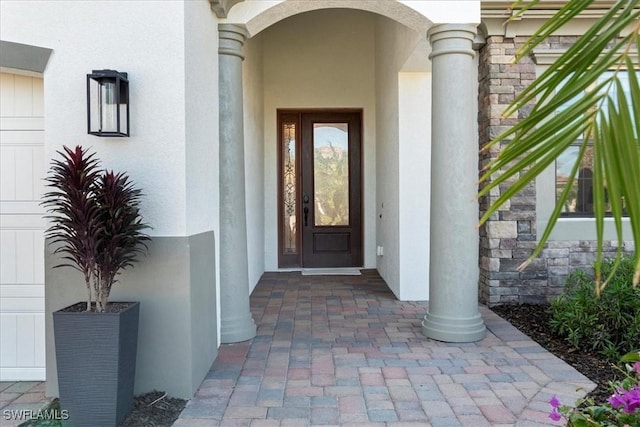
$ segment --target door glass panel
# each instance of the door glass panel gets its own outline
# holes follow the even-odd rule
[[[315,206],[314,221],[316,226],[344,226],[349,225],[349,168],[348,123],[314,123],[313,127],[314,179],[314,202]]]
[[[282,192],[283,196],[282,200],[283,226],[283,252],[286,254],[295,254],[298,252],[297,245],[297,237],[296,230],[297,226],[296,205],[296,198],[297,190],[296,185],[297,181],[296,170],[296,143],[295,139],[296,133],[296,123],[283,123],[282,160],[283,158],[282,177]]]

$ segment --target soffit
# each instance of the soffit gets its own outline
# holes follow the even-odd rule
[[[514,2],[513,0],[481,0],[481,11],[498,10],[510,10]],[[554,9],[556,10],[565,5],[568,1],[556,0],[541,0],[531,8],[532,10],[547,9]],[[592,9],[608,9],[617,2],[613,0],[595,0],[589,8]]]
[[[512,9],[513,1],[507,0],[482,0],[481,7],[482,23],[481,30],[484,35],[501,35],[507,37],[530,36],[545,22],[555,14],[567,2],[556,0],[542,0],[533,7],[514,19],[510,19],[516,12]],[[617,2],[610,0],[595,0],[588,9],[579,14],[576,18],[559,30],[555,35],[579,35],[588,29],[593,23],[613,6]]]

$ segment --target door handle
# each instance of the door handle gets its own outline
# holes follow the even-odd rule
[[[307,206],[305,206],[303,210],[304,214],[304,225],[305,227],[308,226],[308,219],[309,207]],[[306,194],[304,194],[303,197],[303,203],[306,205],[308,205],[310,201],[310,197]]]

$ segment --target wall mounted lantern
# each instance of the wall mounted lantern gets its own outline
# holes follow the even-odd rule
[[[107,137],[129,137],[129,85],[127,73],[113,70],[93,70],[91,74],[87,74],[87,109],[88,133],[93,135]]]

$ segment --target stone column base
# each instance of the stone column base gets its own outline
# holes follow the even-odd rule
[[[231,316],[227,315],[224,319],[221,320],[221,337],[220,341],[225,344],[246,341],[255,337],[257,328],[250,313],[236,316]]]
[[[428,337],[439,341],[450,342],[473,342],[478,341],[484,338],[486,334],[486,328],[479,313],[470,317],[460,317],[440,316],[427,312],[422,322],[422,334]]]

